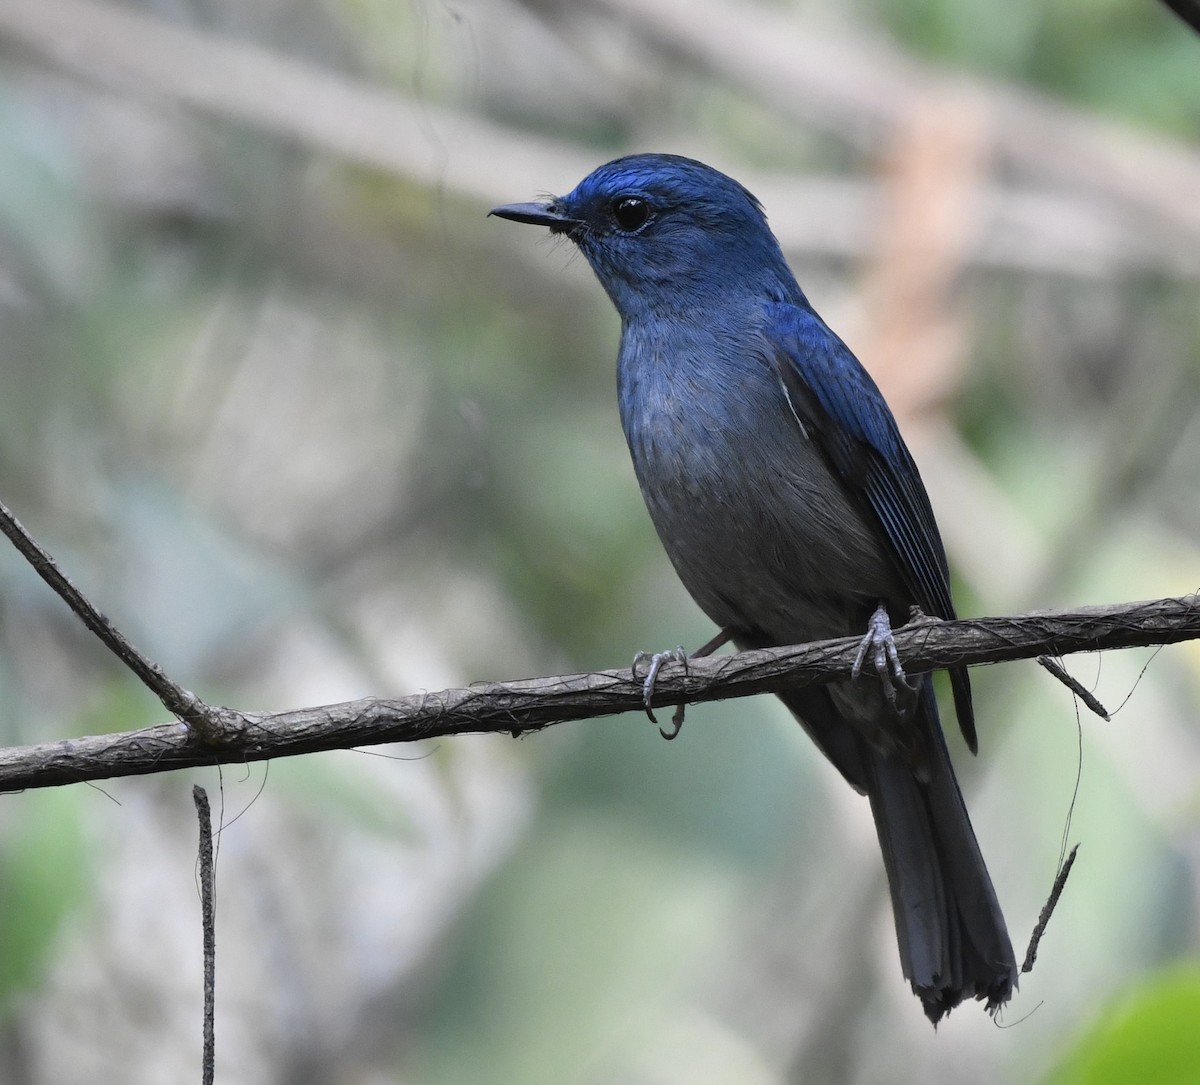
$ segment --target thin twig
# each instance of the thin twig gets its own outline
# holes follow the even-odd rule
[[[1058,873],[1048,898],[1040,913],[1029,943],[1024,961],[1021,968],[1022,974],[1031,972],[1036,962],[1039,945],[1054,911],[1058,903],[1075,860],[1079,847],[1077,843],[1071,850]]]
[[[1110,713],[1098,699],[1053,658],[1047,655],[1040,655],[1036,660],[1045,670],[1071,690],[1089,710],[1106,721],[1111,719]]]
[[[199,844],[198,855],[202,918],[204,980],[202,1085],[213,1085],[215,1073],[215,883],[211,811],[206,791],[200,785],[193,785],[193,797],[199,823]]]
[[[206,706],[193,694],[170,679],[161,668],[142,653],[90,602],[58,567],[49,553],[37,543],[5,505],[0,501],[0,529],[27,560],[38,574],[81,620],[140,681],[157,696],[167,710],[185,722],[204,725],[206,721]]]

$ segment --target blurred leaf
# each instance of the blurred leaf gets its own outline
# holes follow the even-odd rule
[[[61,924],[83,898],[86,885],[86,851],[80,824],[80,791],[69,787],[30,792],[21,797],[20,821],[14,821],[0,848],[0,1004],[6,1003],[15,992],[37,985]]]
[[[1200,966],[1193,964],[1162,974],[1110,1010],[1077,1043],[1065,1063],[1048,1079],[1055,1085],[1190,1085],[1196,1081],[1200,1064]]]
[[[424,1036],[434,1044],[426,1053],[440,1069],[433,1080],[557,1085],[589,1079],[589,1071],[610,1052],[622,1050],[663,1005],[672,1002],[698,954],[717,936],[737,891],[728,869],[645,837],[622,818],[567,818],[534,834],[462,930],[463,942]]]
[[[1121,0],[1067,0],[1049,5],[1028,0],[999,5],[973,0],[907,0],[903,3],[874,4],[876,15],[912,48],[925,54],[950,59],[968,67],[1035,84],[1119,116],[1187,135],[1197,133],[1200,82],[1195,76],[1200,61],[1200,44],[1162,5]]]

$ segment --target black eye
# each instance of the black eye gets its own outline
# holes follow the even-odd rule
[[[647,202],[642,198],[633,196],[620,196],[615,199],[611,208],[612,217],[618,227],[623,231],[632,232],[644,225],[650,216],[650,208]]]

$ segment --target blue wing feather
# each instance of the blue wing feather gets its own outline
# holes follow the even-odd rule
[[[781,381],[798,419],[822,450],[831,467],[850,493],[861,499],[868,522],[878,525],[880,536],[895,557],[900,574],[914,601],[926,614],[945,619],[955,618],[946,556],[926,490],[892,414],[874,381],[839,337],[811,309],[801,305],[780,303],[769,306],[767,335],[773,347]],[[965,670],[956,668],[951,675],[959,724],[972,751],[976,744],[969,686]]]
[[[891,413],[873,380],[842,341],[812,311],[789,305],[773,306],[772,339],[776,345],[781,379],[802,420],[848,488],[861,494],[899,563],[901,573],[916,602],[926,613],[943,618],[954,617],[946,558],[925,488]]]

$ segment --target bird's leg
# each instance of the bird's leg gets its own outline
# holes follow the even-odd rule
[[[692,653],[690,658],[705,658],[732,640],[734,632],[730,629],[724,628],[703,645]]]
[[[723,629],[689,656],[681,646],[661,653],[638,652],[633,661],[632,667],[633,677],[637,679],[639,665],[649,663],[646,676],[643,682],[643,701],[645,710],[652,723],[658,723],[651,706],[658,674],[662,666],[668,662],[682,663],[686,675],[689,658],[701,658],[707,656],[728,642],[733,637],[730,630]],[[678,704],[671,720],[672,728],[669,732],[659,727],[660,736],[669,741],[678,737],[684,721],[685,704]]]
[[[869,654],[871,663],[884,688],[885,695],[892,708],[903,714],[908,708],[897,704],[897,685],[909,695],[915,692],[917,687],[908,681],[898,655],[886,606],[880,602],[869,620],[867,631],[860,643],[852,668],[852,679],[858,680]]]

